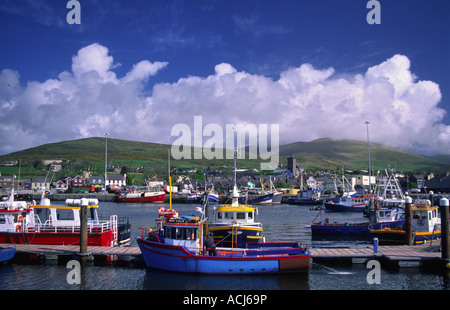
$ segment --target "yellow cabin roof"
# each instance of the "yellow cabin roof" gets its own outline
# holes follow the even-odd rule
[[[243,211],[247,211],[247,212],[256,210],[250,205],[241,205],[237,206],[227,205],[221,205],[217,210],[217,211],[222,212],[231,212],[238,211],[236,212]]]
[[[412,210],[421,211],[430,211],[439,208],[436,206],[431,206],[431,202],[428,200],[419,200],[412,206]]]

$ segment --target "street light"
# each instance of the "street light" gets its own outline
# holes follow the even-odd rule
[[[104,187],[105,192],[104,192],[106,196],[106,190],[107,174],[107,136],[110,134],[106,132],[104,133],[105,137],[105,160],[104,183],[105,189]]]
[[[368,151],[369,169],[369,192],[371,192],[371,165],[370,152],[370,148],[369,131],[369,126],[370,122],[368,121],[365,122],[365,123],[367,126],[367,135]]]

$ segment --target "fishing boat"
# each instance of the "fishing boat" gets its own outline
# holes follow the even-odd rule
[[[239,198],[239,203],[244,204],[252,204],[250,205],[257,204],[272,204],[274,193],[272,192],[266,192],[248,191],[241,194]]]
[[[366,208],[369,201],[372,196],[370,195],[363,195],[355,193],[348,193],[340,197],[324,202],[325,210],[331,212],[363,212]]]
[[[387,169],[385,169],[386,176],[382,178],[378,178],[376,186],[375,186],[373,198],[371,199],[367,205],[366,210],[363,211],[364,216],[370,217],[374,217],[374,211],[379,208],[391,208],[404,209],[405,201],[404,199],[405,197],[396,177],[393,169],[391,169],[389,174]]]
[[[411,206],[412,218],[412,222],[413,244],[422,244],[441,238],[441,220],[438,206],[431,206],[430,200],[424,199],[416,201],[414,205]],[[372,229],[370,232],[370,236],[378,238],[380,244],[405,244],[406,240],[406,233],[404,227],[400,226],[401,227],[390,228]]]
[[[330,222],[329,218],[322,219],[322,210],[320,213],[321,218],[319,222],[313,222],[311,225],[311,229],[312,235],[345,236],[369,236],[372,230],[390,228],[402,226],[404,223],[404,214],[400,212],[399,213],[397,208],[379,208],[375,210],[375,217],[368,222],[352,223],[347,222],[343,223]]]
[[[239,204],[239,194],[235,183],[233,191],[231,204],[223,204],[213,209],[213,219],[209,224],[209,231],[212,235],[217,245],[228,247],[246,247],[248,243],[257,243],[263,241],[263,227],[261,223],[257,221],[258,209],[248,204]]]
[[[206,247],[206,239],[209,235],[207,222],[206,211],[202,211],[201,216],[173,216],[157,222],[157,228],[153,230],[146,228],[147,234],[136,238],[147,267],[168,271],[187,273],[210,274],[250,274],[292,272],[308,272],[310,267],[310,254],[308,244],[304,242],[283,242],[249,243],[246,248],[226,247],[213,247]]]
[[[231,204],[222,204],[213,208],[212,220],[209,224],[209,231],[212,235],[216,244],[226,247],[236,247],[245,248],[248,243],[256,243],[264,241],[263,230],[263,224],[257,221],[258,209],[249,204],[241,204],[239,199],[240,197],[236,183],[236,176],[231,197]],[[234,168],[236,172],[236,155],[235,153]]]
[[[97,213],[98,203],[97,199],[66,199],[66,205],[61,206],[50,204],[50,200],[45,197],[44,191],[39,204],[29,204],[22,202],[19,207],[17,203],[5,204],[0,208],[0,243],[25,244],[74,245],[79,244],[80,240],[80,210],[82,204],[87,204],[88,212],[88,245],[103,246],[116,246],[129,244],[130,238],[130,225],[128,221],[124,219],[119,222],[117,215],[111,215],[109,220],[100,220]],[[13,192],[9,201],[13,203]]]
[[[320,198],[321,196],[321,190],[317,190],[309,189],[311,190],[301,191],[298,192],[296,197],[290,198],[289,197],[288,203],[294,205],[323,205],[324,201],[324,200]]]
[[[10,260],[14,258],[16,251],[16,250],[17,249],[13,248],[0,247],[0,263],[9,261]]]
[[[164,191],[151,188],[146,186],[144,187],[122,187],[120,191],[116,193],[115,200],[117,202],[145,203],[164,203],[165,198],[166,194]]]

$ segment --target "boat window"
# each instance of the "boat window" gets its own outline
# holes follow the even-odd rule
[[[171,238],[171,231],[170,227],[165,227],[165,237],[167,238]]]
[[[0,214],[0,224],[5,224],[6,222],[5,216],[2,214]]]
[[[225,218],[226,219],[232,219],[234,218],[233,213],[234,212],[224,212]]]
[[[172,236],[172,240],[173,239],[181,240],[182,238],[182,230],[181,228],[173,227],[172,228],[172,233],[171,231]]]
[[[390,217],[391,215],[391,211],[381,211],[380,214],[381,217]]]
[[[240,220],[244,219],[245,221],[245,212],[237,212],[237,219],[242,219]]]
[[[252,219],[253,217],[253,212],[248,212],[248,219]]]
[[[218,219],[222,219],[223,217],[223,212],[218,212],[217,217]]]
[[[190,240],[195,240],[196,238],[197,229],[191,228],[186,228],[185,230],[184,228],[185,238],[183,239]]]
[[[72,209],[60,209],[56,211],[57,219],[58,220],[74,220],[74,216],[73,211]]]

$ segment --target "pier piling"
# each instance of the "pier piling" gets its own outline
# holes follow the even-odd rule
[[[412,212],[411,208],[412,204],[412,198],[408,196],[406,197],[405,198],[405,231],[406,245],[412,246],[413,244],[412,224]]]
[[[88,213],[88,201],[86,198],[82,198],[84,199],[81,199],[80,217],[80,251],[79,255],[84,258],[87,254],[88,256],[87,249],[87,237],[88,229],[87,231]]]
[[[439,203],[439,206],[441,218],[441,256],[444,261],[446,261],[446,267],[450,269],[449,252],[449,200],[446,198],[442,198]]]

